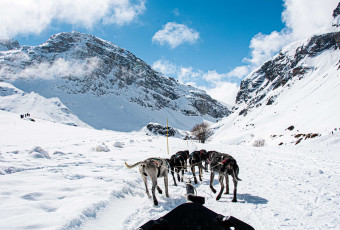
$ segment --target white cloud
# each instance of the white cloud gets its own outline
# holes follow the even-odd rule
[[[234,106],[235,102],[236,96],[239,90],[239,86],[235,83],[228,82],[224,81],[222,83],[222,81],[216,83],[215,87],[208,89],[210,88],[206,88],[205,91],[213,98],[220,101],[232,106],[233,104]]]
[[[295,40],[302,39],[316,32],[332,20],[332,13],[338,4],[338,0],[284,0],[285,9],[282,14],[282,20],[285,24],[285,28],[280,31],[281,32],[274,31],[267,35],[260,33],[252,38],[250,44],[251,54],[249,58],[244,58],[244,62],[249,64],[247,66],[250,71],[258,67],[271,57],[280,51],[287,44]],[[241,67],[236,67],[230,74],[238,70]]]
[[[249,72],[249,67],[245,66],[239,66],[235,68],[231,71],[227,73],[227,76],[230,77],[235,77],[240,79],[247,75]]]
[[[112,24],[116,24],[120,26],[130,23],[139,15],[143,13],[145,9],[145,0],[137,0],[132,2],[132,0],[71,0],[47,0],[0,0],[0,36],[4,38],[12,37],[18,34],[26,34],[33,33],[38,34],[49,26],[53,20],[63,23],[71,24],[80,27],[91,28],[97,23]]]
[[[187,82],[193,82],[191,81],[197,80],[202,76],[202,72],[200,71],[193,71],[193,68],[191,67],[182,67],[182,66],[178,68],[177,79],[178,79],[180,83],[187,84],[189,83]]]
[[[80,61],[67,61],[61,58],[56,60],[52,63],[43,62],[43,63],[34,64],[26,68],[19,72],[12,71],[9,67],[0,69],[0,75],[9,80],[13,81],[21,78],[42,79],[53,79],[57,77],[63,77],[73,75],[71,76],[82,77],[92,73],[95,68],[98,68],[99,64],[99,59],[95,57],[91,58],[88,58],[84,60]]]
[[[219,81],[226,77],[227,75],[223,73],[221,74],[216,71],[217,70],[209,70],[209,71],[203,74],[203,78],[207,81],[210,82],[214,82]]]
[[[196,31],[182,24],[178,24],[174,22],[168,22],[167,24],[163,26],[163,29],[156,32],[152,38],[152,41],[155,42],[159,43],[160,45],[164,45],[168,44],[172,48],[174,48],[184,43],[188,43],[192,44],[196,42],[199,38],[199,33]]]
[[[250,46],[249,46],[252,51],[251,52],[251,58],[249,59],[246,58],[243,60],[249,63],[253,66],[256,67],[260,65],[265,61],[271,57],[276,53],[285,45],[291,42],[292,42],[292,36],[290,33],[286,33],[285,30],[281,32],[274,31],[270,34],[269,35],[265,35],[260,33],[255,36],[251,39]]]
[[[166,75],[168,75],[175,74],[177,70],[177,66],[167,60],[163,59],[160,60],[158,60],[153,63],[152,68]]]
[[[190,66],[188,67],[178,66],[165,59],[161,59],[153,63],[153,68],[161,72],[166,75],[173,77],[183,84],[190,85],[200,88],[206,91],[210,96],[227,104],[232,105],[235,103],[236,95],[239,89],[237,83],[232,83],[228,81],[230,77],[234,77],[241,73],[244,73],[248,69],[245,67],[239,68],[234,74],[230,75],[226,73],[219,73],[215,70],[210,70],[206,72],[199,70],[195,70]]]
[[[131,4],[129,0],[124,0],[126,1],[117,1],[117,3],[112,5],[111,7],[114,13],[110,15],[105,18],[104,19],[104,23],[107,24],[114,24],[123,25],[131,22],[139,15],[143,13],[146,8],[145,5],[145,0],[140,0],[138,4]]]
[[[282,21],[286,24],[287,28],[291,29],[294,39],[300,39],[310,35],[314,33],[322,27],[332,19],[332,14],[333,10],[338,6],[339,0],[298,0],[300,1],[292,0],[285,0],[285,9],[282,15]]]

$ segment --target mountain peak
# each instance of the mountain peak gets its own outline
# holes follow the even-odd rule
[[[340,15],[340,1],[337,7],[333,12],[333,16],[332,14],[333,18],[335,18]]]
[[[333,12],[333,19],[332,24],[333,28],[335,27],[339,27],[340,25],[340,1],[338,5],[336,8]]]
[[[49,52],[58,53],[66,52],[67,51],[76,49],[78,47],[82,47],[86,49],[89,47],[93,47],[92,45],[99,47],[107,48],[116,52],[120,52],[125,51],[112,43],[99,38],[95,36],[89,34],[85,34],[77,31],[73,31],[71,32],[63,32],[53,35],[44,43],[40,47],[45,50]]]
[[[179,84],[176,80],[169,78],[154,70],[145,62],[128,51],[117,46],[110,42],[94,36],[73,31],[60,33],[52,36],[44,43],[38,46],[26,46],[14,53],[5,51],[0,58],[0,64],[6,71],[0,72],[0,79],[9,80],[17,87],[25,92],[33,91],[47,98],[57,97],[82,120],[95,128],[101,128],[125,131],[138,130],[150,122],[164,123],[167,117],[174,127],[184,129],[189,129],[196,123],[206,120],[215,121],[230,114],[228,108],[213,99],[203,91],[189,86]]]
[[[6,51],[20,48],[19,42],[17,40],[13,39],[0,39],[0,51]]]

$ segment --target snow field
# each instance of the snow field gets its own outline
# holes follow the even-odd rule
[[[147,198],[142,180],[138,168],[128,169],[124,166],[124,160],[130,164],[151,157],[169,157],[166,148],[166,137],[147,136],[143,133],[123,133],[66,126],[39,120],[35,122],[20,119],[16,114],[0,111],[0,178],[1,182],[0,199],[0,229],[83,229],[134,229],[150,220],[159,218],[186,201],[183,195],[185,191],[185,184],[181,183],[175,188],[171,174],[169,174],[169,199],[164,196],[164,182],[161,177],[158,182],[163,194],[156,194],[160,206],[154,206],[151,200]],[[337,133],[330,138],[323,137],[308,145],[300,146],[278,146],[257,148],[250,146],[234,146],[225,144],[219,140],[203,145],[190,141],[186,141],[175,138],[169,138],[170,154],[186,149],[193,151],[198,149],[215,150],[230,154],[235,157],[240,168],[237,203],[231,203],[232,195],[223,194],[219,201],[214,200],[217,195],[211,192],[209,186],[210,173],[204,172],[203,181],[195,185],[198,195],[206,197],[205,206],[215,212],[226,216],[231,215],[248,223],[257,229],[337,229],[340,225],[340,192],[339,145],[340,135]],[[51,158],[36,158],[33,153],[47,153]],[[214,184],[216,191],[220,189],[216,174]],[[191,178],[190,173],[186,173],[186,178]],[[232,194],[233,185],[229,186]]]

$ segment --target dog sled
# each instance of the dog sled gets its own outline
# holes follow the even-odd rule
[[[202,205],[205,203],[205,198],[200,196],[195,195],[194,188],[189,181],[186,185],[187,194],[186,197],[188,202],[180,205],[174,209],[164,216],[156,220],[151,220],[146,223],[138,228],[138,230],[199,230],[224,230],[228,229],[243,230],[254,230],[254,228],[246,223],[232,216],[225,216],[218,214],[207,208]]]

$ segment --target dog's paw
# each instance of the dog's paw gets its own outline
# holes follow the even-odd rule
[[[216,198],[217,202],[221,197],[221,195],[218,195]]]
[[[231,202],[237,202],[237,199],[235,198],[231,200],[233,201]]]
[[[154,205],[157,206],[158,206],[158,201],[156,200],[154,200]]]

